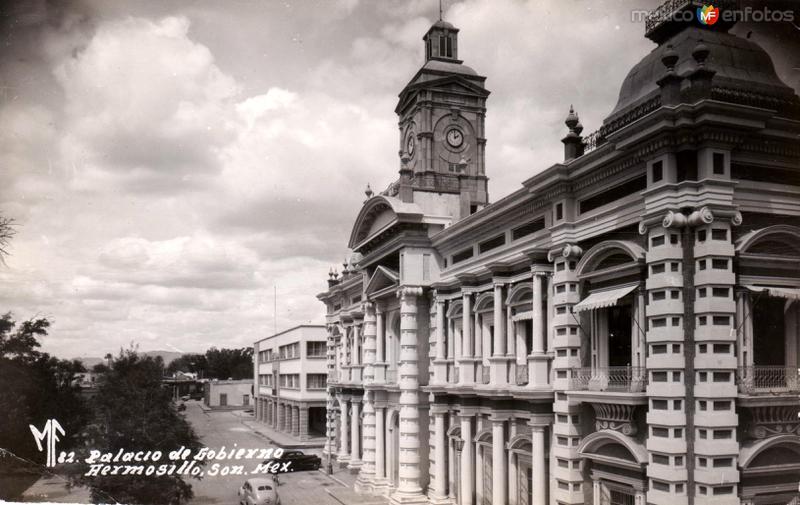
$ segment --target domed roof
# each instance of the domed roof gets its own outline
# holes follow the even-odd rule
[[[671,45],[679,57],[674,69],[678,75],[684,76],[697,67],[697,63],[692,56],[692,52],[701,39],[710,51],[706,64],[707,68],[716,72],[713,78],[713,85],[784,98],[791,98],[795,92],[781,81],[776,73],[770,56],[759,46],[750,40],[744,39],[723,31],[716,31],[697,26],[685,28],[660,45],[645,57],[631,69],[621,85],[617,105],[604,123],[640,104],[659,92],[658,80],[665,75],[666,69],[661,60]]]
[[[428,70],[461,74],[468,75],[478,75],[474,69],[466,65],[450,61],[431,59],[426,62],[422,68]]]

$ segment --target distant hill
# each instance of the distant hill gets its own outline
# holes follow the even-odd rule
[[[147,351],[139,354],[153,357],[160,356],[162,359],[166,367],[174,360],[183,355],[183,353],[170,351]],[[74,358],[80,360],[87,369],[91,369],[94,365],[107,362],[106,360],[100,357],[80,357]]]
[[[185,353],[170,351],[148,351],[140,353],[145,356],[155,357],[160,356],[164,362],[164,366],[168,366],[172,361],[180,357]]]

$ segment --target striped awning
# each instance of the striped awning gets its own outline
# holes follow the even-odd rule
[[[772,286],[764,287],[766,286],[761,286],[745,285],[746,288],[757,293],[767,293],[769,296],[782,298],[792,300],[800,300],[800,288]]]
[[[637,288],[636,284],[613,289],[600,291],[593,291],[584,299],[577,304],[573,306],[573,313],[578,313],[582,311],[593,310],[601,308],[613,306],[617,304],[619,300]]]

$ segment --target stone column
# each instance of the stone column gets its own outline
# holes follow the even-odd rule
[[[593,504],[597,505],[601,504],[601,498],[602,494],[600,478],[592,477],[593,485]]]
[[[277,411],[276,430],[281,431],[283,430],[283,422],[284,420],[283,415],[284,417],[283,407],[281,403],[277,403]]]
[[[435,303],[436,307],[436,337],[434,367],[434,381],[438,383],[447,383],[447,364],[446,360],[447,356],[447,337],[445,312],[446,302],[442,298],[437,298]]]
[[[401,347],[400,354],[399,380],[400,396],[399,426],[400,430],[399,451],[399,482],[396,490],[392,497],[394,503],[427,503],[426,497],[422,493],[420,482],[420,429],[418,404],[419,400],[417,313],[418,298],[424,293],[422,287],[403,287],[399,289],[400,303],[400,341]]]
[[[516,455],[512,451],[508,451],[507,454],[508,476],[508,501],[509,505],[517,505],[517,480],[518,464]],[[509,431],[509,440],[513,437]],[[511,424],[513,426],[513,419]]]
[[[504,428],[505,418],[496,417],[491,419],[492,427],[492,504],[503,504],[507,503],[507,497],[506,486],[507,482],[506,477],[505,437]],[[531,502],[535,504],[540,502]]]
[[[473,359],[474,354],[472,337],[472,325],[471,314],[472,310],[471,303],[471,293],[463,293],[462,314],[462,335],[461,356],[459,378],[459,382],[465,384],[475,383]]]
[[[309,407],[306,405],[302,405],[304,406],[299,407],[299,436],[300,440],[308,440],[309,436]]]
[[[361,442],[359,434],[360,412],[360,403],[361,399],[357,398],[353,398],[351,402],[350,437],[351,449],[350,453],[351,457],[349,468],[360,468],[361,464],[362,464],[360,452],[360,442]]]
[[[300,430],[300,410],[298,406],[292,406],[292,412],[293,416],[292,418],[293,422],[292,427],[292,435],[299,438]]]
[[[444,499],[447,497],[447,468],[448,464],[447,457],[447,441],[445,423],[445,411],[434,411],[435,446],[434,461],[435,465],[434,470],[434,476],[435,486],[434,493],[437,498]]]
[[[646,494],[643,489],[639,489],[635,490],[634,505],[646,505]],[[743,505],[744,505],[748,502],[743,499],[741,503]]]
[[[506,325],[505,327],[507,340],[506,338],[507,345],[506,352],[508,356],[516,356],[516,326],[512,318],[512,308],[509,304],[506,307]]]
[[[376,418],[373,399],[374,395],[374,391],[365,391],[364,402],[363,433],[362,431],[363,445],[362,457],[363,461],[356,484],[356,490],[362,489],[367,490],[371,490],[375,477],[376,443]]]
[[[460,413],[461,421],[461,437],[463,444],[461,454],[460,479],[461,493],[460,491],[461,501],[460,505],[473,505],[473,499],[475,479],[473,450],[474,446],[472,439],[472,421],[473,413]]]
[[[547,460],[545,454],[545,426],[541,425],[531,425],[532,452],[532,460],[531,464],[532,472],[532,495],[531,504],[546,503],[547,489]]]
[[[506,350],[505,315],[503,309],[503,284],[494,284],[494,291],[493,319],[494,325],[494,342],[491,350],[490,367],[490,384],[503,386],[508,384],[508,361],[506,357]]]
[[[385,442],[385,414],[386,408],[383,406],[375,406],[375,478],[376,484],[386,478],[385,463],[386,459]]]
[[[363,380],[363,384],[370,384],[374,382],[374,365],[376,361],[376,350],[377,346],[376,329],[376,317],[373,303],[364,303],[364,320],[362,328],[363,332],[363,355],[364,359]]]
[[[347,400],[340,396],[338,399],[340,406],[340,446],[338,460],[341,461],[348,461],[350,457],[349,453],[350,449],[349,440],[349,426],[348,417],[349,413],[348,409]]]
[[[533,276],[532,311],[532,350],[528,360],[529,364],[529,387],[536,388],[547,388],[549,383],[548,364],[548,359],[545,352],[544,313],[542,305],[544,298],[544,272],[534,271]]]

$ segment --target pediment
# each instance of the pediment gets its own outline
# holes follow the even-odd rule
[[[476,84],[465,77],[458,75],[452,75],[446,77],[423,80],[416,79],[405,88],[400,94],[396,112],[402,110],[414,95],[423,90],[439,91],[450,94],[472,95],[486,98],[491,93],[481,86]]]
[[[396,272],[383,266],[378,266],[372,276],[369,280],[366,287],[365,292],[368,295],[372,294],[390,287],[397,286],[399,285],[399,274]]]
[[[418,205],[411,203],[406,203],[392,197],[380,195],[373,197],[364,204],[354,224],[348,246],[353,249],[365,240],[374,236],[400,222],[420,222],[423,217],[422,211]]]

